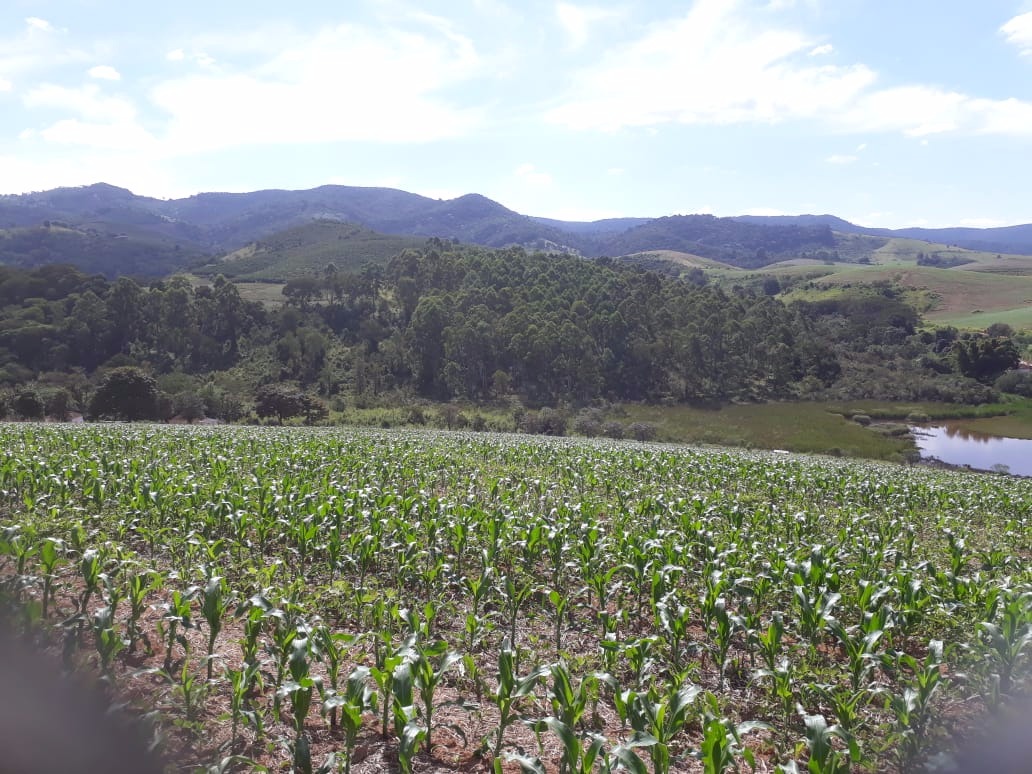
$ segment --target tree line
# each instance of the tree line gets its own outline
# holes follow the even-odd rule
[[[347,273],[332,265],[283,285],[283,304],[277,308],[243,300],[236,285],[219,276],[208,286],[179,275],[144,285],[124,276],[112,281],[63,265],[27,270],[0,266],[0,389],[8,393],[7,408],[34,390],[47,413],[50,402],[88,413],[106,377],[115,369],[136,368],[154,380],[155,416],[215,416],[235,420],[252,411],[279,419],[299,414],[313,421],[341,399],[515,401],[528,407],[589,406],[603,401],[712,402],[810,397],[899,397],[934,384],[942,399],[985,400],[993,380],[1017,362],[1008,338],[917,331],[918,315],[896,294],[886,291],[847,293],[836,299],[788,306],[761,289],[698,284],[605,258],[590,261],[575,257],[461,246],[431,238],[426,248],[405,250],[386,263]]]

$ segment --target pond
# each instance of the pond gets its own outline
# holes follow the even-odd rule
[[[934,458],[951,465],[967,466],[981,470],[999,470],[1017,475],[1032,476],[1032,440],[1003,437],[968,430],[947,424],[942,426],[910,428],[922,459]]]

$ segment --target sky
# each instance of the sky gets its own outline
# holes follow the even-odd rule
[[[478,192],[524,214],[575,220],[628,216],[832,213],[866,226],[992,226],[1032,222],[1032,0],[635,0],[587,3],[546,0],[300,0],[207,0],[157,4],[102,0],[5,0],[0,7],[0,194],[105,182],[168,199],[201,192],[313,187],[325,184],[395,187],[440,199]]]

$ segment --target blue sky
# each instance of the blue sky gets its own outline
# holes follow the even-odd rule
[[[1032,0],[726,0],[594,2],[507,0],[278,2],[214,0],[157,4],[88,0],[6,0],[0,9],[0,194],[104,181],[157,197],[266,188],[305,188],[328,183],[392,186],[443,199],[477,191],[523,213],[571,219],[709,212],[720,215],[830,212],[866,225],[1000,225],[1032,221]]]

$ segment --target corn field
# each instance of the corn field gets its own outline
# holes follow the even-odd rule
[[[465,434],[243,428],[67,427],[12,425],[0,429],[0,595],[6,616],[21,635],[49,649],[64,668],[93,675],[112,700],[130,703],[171,771],[317,771],[652,772],[948,770],[951,752],[982,722],[1002,722],[1027,690],[1032,618],[1030,572],[1032,481],[871,463],[754,452]]]

